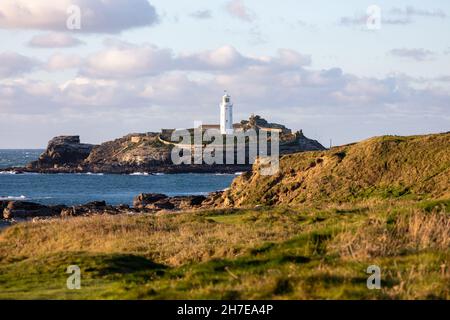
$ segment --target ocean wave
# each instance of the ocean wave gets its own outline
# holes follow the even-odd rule
[[[145,172],[135,172],[128,175],[133,176],[145,176],[149,175],[149,173]]]
[[[22,195],[20,196],[6,196],[4,197],[0,196],[0,200],[25,200],[27,199],[26,196]]]
[[[101,173],[96,173],[89,172],[85,173],[85,175],[89,175],[102,176],[105,174]]]
[[[165,173],[155,173],[152,175],[161,176],[165,175]]]
[[[18,173],[15,171],[1,171],[0,174],[4,174],[7,175],[5,174],[14,175]]]
[[[170,197],[179,196],[206,196],[211,192],[162,192],[165,194]]]

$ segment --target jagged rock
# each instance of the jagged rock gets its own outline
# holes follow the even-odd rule
[[[321,145],[318,141],[310,139],[304,136],[304,135],[301,129],[300,131],[296,132],[296,134],[297,142],[301,150],[308,151],[319,151],[326,150],[326,148]]]
[[[5,219],[20,218],[27,218],[49,216],[54,216],[59,215],[62,209],[62,206],[47,206],[30,202],[16,201],[11,201],[3,210],[3,216]]]
[[[140,194],[133,199],[133,207],[139,209],[145,208],[147,206],[151,204],[153,204],[161,200],[168,198],[168,196],[163,194],[160,194],[151,193],[147,194]]]
[[[95,201],[83,205],[79,205],[66,208],[60,212],[62,217],[67,217],[84,216],[98,214],[109,214],[114,215],[122,212],[120,208],[108,205],[107,205],[105,201]]]
[[[198,206],[202,205],[202,204],[206,199],[206,197],[201,195],[197,196],[189,196],[184,198],[184,200],[188,206]]]
[[[119,204],[117,207],[118,210],[123,210],[121,211],[125,210],[129,210],[130,208],[130,206],[126,204]]]
[[[141,194],[134,198],[133,204],[135,209],[158,210],[180,210],[197,208],[201,206],[206,199],[206,196],[181,196],[169,197],[163,194]]]
[[[202,203],[202,207],[208,208],[209,207],[214,206],[216,202],[220,202],[221,204],[221,198],[224,192],[225,191],[215,191],[217,192],[213,192],[209,193],[205,200]]]
[[[176,208],[175,204],[169,199],[171,198],[165,198],[145,206],[145,209],[152,210],[172,210]]]
[[[174,206],[175,209],[180,210],[187,210],[197,208],[201,206],[206,199],[206,197],[201,195],[199,196],[193,195],[195,196],[178,196],[172,197],[168,199]]]
[[[69,166],[75,166],[79,164],[87,158],[95,145],[80,143],[80,139],[79,136],[60,136],[52,139],[49,143],[45,152],[40,156],[38,160],[31,163],[26,167],[29,169],[54,168]]]

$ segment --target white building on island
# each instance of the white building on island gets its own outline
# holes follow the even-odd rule
[[[222,98],[222,101],[220,105],[220,130],[221,134],[232,134],[234,133],[233,124],[233,105],[231,102],[231,96],[226,93],[225,94]]]

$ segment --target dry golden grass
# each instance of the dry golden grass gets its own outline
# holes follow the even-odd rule
[[[266,223],[217,223],[213,219],[192,213],[173,214],[162,213],[155,215],[139,215],[97,216],[41,221],[19,224],[9,228],[0,234],[0,259],[14,259],[22,257],[34,257],[50,253],[54,254],[61,252],[121,253],[136,254],[147,257],[153,261],[173,266],[177,266],[188,263],[206,261],[214,257],[229,258],[238,256],[247,248],[265,241],[283,241],[294,235],[300,230],[300,226],[285,219],[281,218],[268,229]]]
[[[345,257],[350,257],[354,259],[364,259],[376,257],[384,257],[417,252],[423,250],[431,250],[435,249],[444,251],[450,249],[450,215],[443,210],[439,211],[428,212],[418,209],[412,209],[412,211],[406,214],[399,214],[394,217],[386,216],[374,215],[356,229],[350,228],[343,232],[339,233],[330,245],[330,247]]]
[[[0,236],[0,298],[56,298],[67,297],[65,267],[75,263],[83,268],[84,289],[71,298],[169,299],[286,299],[446,299],[450,296],[449,201],[429,201],[421,203],[401,201],[397,205],[370,200],[355,206],[349,204],[325,205],[321,207],[267,207],[227,210],[216,210],[148,215],[95,216],[21,223],[3,230]],[[382,271],[382,290],[367,290],[367,265],[379,265]],[[153,263],[165,264],[164,268]]]

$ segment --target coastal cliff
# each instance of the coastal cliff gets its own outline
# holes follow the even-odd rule
[[[375,137],[358,143],[332,148],[326,151],[306,152],[283,156],[280,160],[280,169],[276,175],[262,176],[256,163],[252,170],[236,178],[229,189],[214,201],[218,207],[235,207],[261,205],[294,205],[329,202],[343,203],[373,198],[383,199],[396,198],[441,198],[450,197],[449,183],[450,179],[450,133],[443,133],[420,136],[389,136]]]
[[[54,168],[56,169],[61,166],[76,166],[85,160],[89,155],[94,147],[94,145],[80,143],[80,136],[58,136],[49,141],[47,148],[43,154],[39,158],[39,159],[28,164],[27,168],[36,170]]]

